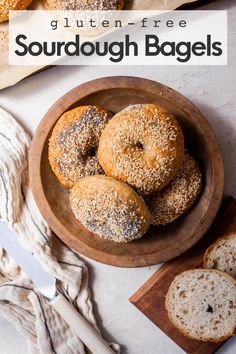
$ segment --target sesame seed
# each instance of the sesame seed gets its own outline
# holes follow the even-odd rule
[[[125,192],[123,192],[124,186],[122,182],[117,181],[105,176],[95,176],[91,177],[87,177],[82,179],[71,189],[70,202],[72,210],[75,216],[87,229],[103,238],[116,242],[128,242],[141,237],[145,232],[150,223],[143,214],[146,213],[147,208],[142,200],[130,187],[126,186],[124,187],[130,189],[133,196],[127,199]],[[142,211],[139,206],[140,202],[143,207]]]
[[[8,20],[10,10],[24,10],[29,6],[32,1],[33,0],[0,0],[0,22]]]

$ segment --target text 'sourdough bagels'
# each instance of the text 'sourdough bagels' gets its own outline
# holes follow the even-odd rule
[[[184,137],[180,126],[172,114],[168,112],[158,105],[154,104],[139,104],[137,105],[131,105],[115,115],[110,121],[102,133],[99,145],[98,156],[100,164],[107,175],[127,183],[136,189],[141,194],[149,194],[161,189],[170,182],[180,168],[184,159]]]
[[[97,175],[83,178],[78,181],[71,190],[70,199],[71,208],[75,216],[87,229],[105,239],[117,242],[128,242],[141,237],[145,234],[150,224],[150,214],[146,205],[140,196],[128,185],[120,181],[118,181],[110,177]]]

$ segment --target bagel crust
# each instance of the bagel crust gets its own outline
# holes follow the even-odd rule
[[[186,154],[185,160],[182,166],[176,175],[167,187],[162,190],[151,195],[146,197],[145,200],[148,206],[152,216],[152,225],[164,225],[172,222],[178,218],[182,215],[192,206],[201,190],[202,182],[202,178],[201,173],[199,167],[197,163],[190,155]]]
[[[12,10],[24,10],[31,4],[32,0],[2,0],[4,1],[0,1],[0,22],[3,22],[8,20],[9,18],[9,11]]]
[[[97,149],[101,133],[112,116],[110,112],[106,111],[100,107],[87,105],[89,106],[81,106],[67,112],[62,115],[57,122],[53,130],[49,143],[49,160],[51,167],[61,184],[67,188],[71,188],[81,177],[103,173],[103,171],[98,161],[97,154]]]
[[[161,189],[167,185],[175,175],[181,166],[184,159],[184,138],[181,129],[174,116],[159,106],[154,104],[139,104],[130,106],[115,115],[108,124],[102,133],[99,145],[98,154],[99,161],[107,175],[128,183],[141,194],[149,194]]]
[[[43,5],[46,9],[51,10],[82,10],[80,11],[89,10],[95,10],[99,11],[108,10],[121,10],[124,4],[124,0],[70,0],[43,0]]]
[[[71,208],[75,216],[79,221],[83,225],[92,232],[105,239],[116,242],[128,242],[141,237],[145,234],[150,224],[150,213],[142,198],[128,185],[122,182],[106,176],[97,175],[83,178],[78,181],[71,190],[70,197],[70,202]]]

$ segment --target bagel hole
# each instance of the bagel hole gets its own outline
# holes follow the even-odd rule
[[[93,156],[92,157],[97,155],[97,151],[96,147],[92,147],[89,151],[89,156]]]
[[[138,142],[137,141],[136,146],[139,150],[143,150],[144,148],[143,144],[140,142]]]

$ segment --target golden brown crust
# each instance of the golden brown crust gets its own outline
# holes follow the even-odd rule
[[[71,190],[70,199],[70,204],[75,217],[88,229],[99,236],[112,241],[119,242],[128,242],[141,237],[145,234],[150,224],[150,214],[147,207],[142,199],[129,185],[106,176],[91,176],[80,179]]]
[[[204,272],[214,272],[224,276],[225,277],[233,284],[236,286],[236,280],[229,275],[224,272],[214,269],[190,269],[192,270],[187,270],[176,276],[172,282],[167,292],[165,300],[165,307],[169,321],[177,328],[180,333],[189,338],[195,340],[199,340],[205,342],[205,341],[216,342],[216,343],[224,341],[228,339],[233,336],[236,332],[236,324],[234,330],[226,336],[223,336],[217,339],[213,338],[206,338],[199,336],[195,336],[191,335],[185,331],[182,327],[178,326],[178,325],[173,317],[172,317],[170,309],[170,299],[172,288],[174,287],[175,283],[180,275],[190,272],[198,271],[200,270]]]
[[[212,244],[207,248],[204,254],[203,261],[204,268],[207,268],[207,264],[209,256],[213,249],[218,247],[217,246],[223,241],[232,238],[236,238],[236,232],[232,232],[228,233],[219,238]]]
[[[202,178],[201,174],[200,169],[196,161],[188,154],[186,154],[184,162],[177,174],[166,188],[149,196],[146,197],[145,200],[148,206],[152,216],[152,224],[157,225],[164,225],[172,222],[178,218],[182,215],[192,206],[201,190],[202,182]]]
[[[186,337],[187,337],[193,340],[199,340],[205,342],[210,342],[217,343],[225,341],[231,337],[235,335],[236,329],[231,333],[227,336],[222,337],[217,340],[213,338],[209,339],[204,339],[203,337],[199,337],[197,338],[193,336],[192,336],[186,332],[181,328],[176,326],[174,322],[174,321],[169,314],[170,313],[167,313],[169,321],[177,328],[180,333]]]
[[[124,0],[93,0],[95,1],[87,0],[43,0],[43,5],[46,9],[51,10],[96,10],[100,11],[105,10],[121,10],[124,4]]]
[[[80,178],[90,175],[104,173],[98,161],[96,153],[101,133],[112,116],[110,112],[106,111],[100,107],[87,105],[89,106],[81,106],[67,112],[62,115],[57,122],[53,130],[49,143],[49,160],[51,167],[61,184],[70,189]]]
[[[8,20],[9,18],[9,11],[12,10],[24,10],[31,4],[32,0],[3,0],[1,1],[0,2],[0,22],[3,22]]]
[[[181,166],[184,158],[184,138],[181,129],[174,116],[159,106],[154,104],[142,104],[130,106],[115,115],[103,131],[99,144],[98,155],[99,161],[107,175],[128,183],[133,187],[141,194],[149,194],[161,189],[169,183]]]

